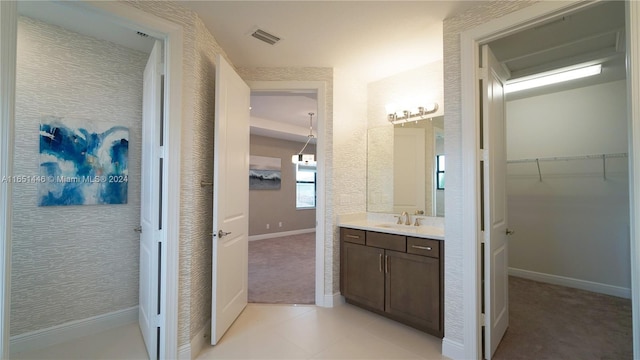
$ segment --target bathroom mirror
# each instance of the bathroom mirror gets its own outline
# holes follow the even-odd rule
[[[415,214],[423,210],[425,216],[444,216],[444,116],[401,124],[376,127],[368,129],[367,168],[367,212],[398,213],[406,211],[410,214]],[[436,166],[439,157],[440,167]]]

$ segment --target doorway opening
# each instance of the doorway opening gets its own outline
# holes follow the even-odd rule
[[[302,289],[303,293],[290,296],[265,297],[265,301],[314,304],[320,306],[332,306],[332,301],[325,301],[324,290],[324,181],[324,151],[325,87],[324,82],[306,81],[249,81],[252,92],[251,101],[251,155],[280,158],[282,180],[280,190],[250,190],[250,262],[253,247],[255,256],[259,251],[267,252],[280,246],[289,249],[289,258],[281,256],[257,259],[263,262],[254,264],[254,271],[269,267],[274,274],[278,271],[296,271],[301,276],[288,274],[285,278],[290,278],[290,285],[274,280],[278,288],[291,292],[297,292],[296,288]],[[294,163],[292,157],[300,153],[315,155],[315,163]],[[288,247],[287,243],[296,244],[295,248]],[[269,201],[280,202],[269,206]],[[250,273],[250,295],[252,290]],[[289,183],[285,184],[285,175]]]
[[[135,10],[123,15],[121,4],[61,4],[46,2],[35,5],[34,13],[20,19],[19,26],[34,36],[18,36],[18,59],[31,51],[32,56],[18,61],[17,113],[15,124],[25,124],[25,136],[15,136],[17,145],[8,155],[15,157],[13,172],[45,180],[13,188],[13,195],[6,199],[4,210],[14,214],[12,223],[7,225],[12,234],[2,246],[11,248],[13,238],[14,266],[5,276],[5,284],[11,279],[14,304],[38,298],[44,299],[48,305],[31,308],[43,310],[35,318],[33,311],[19,315],[12,310],[12,352],[55,344],[123,324],[136,323],[138,318],[138,285],[140,278],[137,247],[140,206],[140,176],[142,85],[142,71],[148,57],[148,51],[132,48],[131,42],[106,39],[109,35],[122,36],[127,32],[129,40],[143,37],[153,45],[153,37],[163,40],[181,38],[180,27]],[[157,233],[166,251],[156,259],[162,266],[152,274],[160,288],[155,292],[158,315],[153,320],[157,342],[150,351],[151,358],[173,357],[177,345],[167,339],[175,339],[177,312],[171,310],[177,302],[175,292],[177,281],[177,217],[170,216],[177,208],[177,198],[160,189],[155,195],[167,206],[154,212],[164,225]],[[78,159],[70,158],[78,149],[63,151],[57,157],[42,151],[42,138],[56,139],[41,128],[54,121],[65,124],[55,127],[61,131],[68,128],[72,143],[80,144],[96,137],[111,145],[108,134],[123,133],[118,143],[118,151],[108,151],[111,161],[118,155],[118,168],[126,172],[116,177],[104,168],[97,178],[83,172],[73,177],[65,172],[73,170]],[[163,90],[166,120],[158,125],[165,135],[162,142],[166,149],[162,173],[166,186],[176,183],[175,168],[179,169],[179,127],[180,79],[176,55],[182,52],[181,43],[174,41],[163,50],[172,56],[163,65],[165,77],[173,82]],[[41,281],[47,275],[56,286],[42,295],[20,293],[19,287],[33,281]],[[17,223],[31,218],[16,200],[23,198],[42,218],[31,225]],[[30,258],[42,272],[34,277],[20,271],[20,264]],[[114,189],[109,183],[119,182],[117,196],[103,191],[94,196],[81,186]],[[41,171],[43,158],[47,169],[59,169],[53,179]],[[47,39],[53,34],[74,38],[69,42]],[[24,247],[25,240],[38,242],[30,250]],[[78,153],[88,159],[91,152],[80,149]],[[51,199],[60,200],[60,206],[50,207]],[[6,337],[2,346],[6,353],[9,346]],[[25,230],[33,232],[34,237],[24,237]],[[11,303],[5,298],[3,305],[8,310]],[[31,152],[31,166],[24,161]],[[47,231],[36,230],[48,223]],[[89,136],[93,125],[97,136]],[[93,263],[83,270],[76,267]],[[160,146],[159,139],[154,139],[154,146]],[[117,217],[126,211],[125,220]],[[118,248],[126,248],[125,253],[118,253]],[[86,206],[95,199],[96,206]],[[107,230],[98,227],[111,224]],[[127,291],[117,291],[123,285]],[[32,289],[44,288],[33,284]],[[108,124],[106,132],[100,127]],[[123,108],[122,112],[110,110]]]
[[[625,12],[624,3],[598,4],[490,42],[488,46],[502,67],[510,71],[505,90],[507,221],[511,233],[508,237],[509,328],[494,355],[496,359],[511,358],[529,345],[536,344],[527,352],[537,357],[596,355],[632,358],[629,239],[628,127],[625,58]],[[599,64],[603,72],[589,77],[518,91],[509,91],[524,79]],[[594,333],[587,331],[590,321],[609,331]],[[538,331],[544,318],[545,332]],[[597,307],[604,312],[592,312]],[[562,346],[556,342],[562,337]],[[554,37],[547,34],[563,34]]]
[[[317,168],[316,164],[318,132],[317,116],[318,108],[317,89],[306,90],[272,91],[252,90],[251,95],[250,188],[249,195],[249,302],[280,304],[315,304],[315,291]],[[301,162],[298,154],[302,154],[308,161]],[[280,176],[272,181],[272,176]]]
[[[543,153],[546,150],[556,150],[560,149],[569,152],[568,156],[562,156],[562,154],[553,155],[553,156],[542,154],[533,155],[533,157],[529,158],[522,153],[519,155],[524,158],[514,157],[511,156],[518,153],[516,152],[523,150],[517,147],[524,145],[522,143],[511,146],[511,152],[509,156],[510,163],[507,162],[507,158],[505,155],[504,161],[505,169],[501,176],[505,176],[511,172],[512,177],[522,176],[525,177],[530,177],[534,176],[534,181],[539,182],[544,182],[543,178],[544,176],[544,165],[540,163],[543,158],[555,161],[575,161],[577,162],[570,165],[564,162],[562,166],[555,165],[555,171],[553,168],[553,164],[547,164],[547,175],[546,179],[548,183],[545,189],[538,188],[536,193],[533,195],[545,195],[544,192],[549,191],[552,186],[557,185],[558,182],[567,181],[566,177],[574,177],[579,173],[578,169],[582,172],[597,174],[600,181],[610,181],[607,185],[613,187],[612,191],[621,191],[617,198],[622,199],[622,202],[629,201],[629,197],[628,193],[629,185],[628,181],[626,180],[627,172],[626,168],[628,163],[626,159],[622,159],[622,162],[618,164],[618,157],[623,158],[625,157],[627,152],[631,152],[632,147],[631,144],[626,145],[626,138],[627,134],[626,131],[628,122],[631,117],[626,111],[627,108],[623,100],[623,103],[617,105],[623,107],[622,114],[620,116],[616,116],[616,120],[623,125],[618,125],[608,124],[613,127],[617,127],[622,130],[617,132],[622,135],[617,137],[622,139],[622,145],[624,149],[610,150],[613,148],[602,149],[595,151],[599,155],[600,162],[595,165],[600,167],[598,171],[594,170],[592,165],[585,163],[586,162],[593,161],[590,154],[585,154],[585,149],[590,150],[594,148],[594,146],[602,146],[607,141],[602,141],[605,136],[610,135],[606,140],[611,140],[611,129],[607,132],[600,132],[599,136],[593,136],[600,139],[596,143],[588,141],[575,141],[579,138],[585,139],[584,134],[587,126],[575,126],[575,124],[571,125],[571,121],[566,121],[566,115],[564,119],[575,132],[571,137],[567,138],[566,133],[562,142],[558,142],[555,144],[555,148],[547,143],[559,132],[559,120],[556,118],[554,127],[545,129],[547,133],[543,136],[536,136],[537,144],[541,143],[547,145],[542,149]],[[595,6],[607,6],[600,3],[595,5],[593,4],[588,4],[581,3],[568,6],[555,6],[557,7],[549,6],[535,6],[525,11],[521,11],[520,16],[525,15],[516,20],[516,15],[510,19],[513,23],[508,26],[504,26],[509,21],[498,24],[497,22],[492,24],[493,26],[492,30],[489,30],[489,26],[482,29],[477,29],[469,31],[463,34],[462,39],[462,53],[464,58],[465,53],[470,54],[469,52],[479,54],[478,46],[482,43],[492,45],[499,47],[499,42],[504,39],[508,39],[510,35],[515,37],[526,33],[527,29],[536,30],[540,30],[548,27],[561,26],[561,23],[567,19],[578,18],[590,11],[590,6],[594,5]],[[508,142],[505,143],[505,138],[500,139],[500,136],[496,140],[495,136],[499,133],[494,132],[490,126],[483,128],[485,132],[490,132],[490,134],[483,136],[485,142],[483,145],[482,140],[475,140],[472,142],[476,145],[480,145],[478,147],[483,154],[479,158],[483,160],[479,162],[479,167],[475,164],[471,164],[471,158],[467,158],[466,156],[471,154],[471,151],[463,150],[463,159],[471,168],[475,169],[482,168],[483,166],[482,162],[495,162],[501,159],[494,158],[492,154],[492,148],[501,147],[505,148],[509,146]],[[493,241],[489,236],[485,236],[477,230],[484,229],[493,224],[491,221],[483,220],[483,212],[481,211],[477,213],[474,210],[469,213],[478,214],[479,223],[472,221],[466,226],[464,231],[468,234],[474,233],[477,235],[472,237],[478,239],[478,243],[472,245],[476,248],[475,252],[481,255],[477,258],[479,262],[483,262],[482,266],[496,267],[496,265],[492,257],[484,255],[477,251],[482,247],[489,247],[490,245],[486,243],[480,244],[482,242],[488,242]],[[491,287],[486,284],[496,280],[495,278],[483,277],[485,284],[481,285],[479,281],[481,278],[478,272],[469,270],[469,274],[473,274],[473,280],[476,284],[474,286],[478,291],[478,295],[476,305],[476,310],[472,311],[472,307],[467,307],[467,311],[466,314],[470,316],[473,314],[479,315],[486,310],[486,307],[491,307],[493,302],[497,301]],[[492,349],[488,349],[488,344],[485,348],[486,352],[481,353],[481,343],[485,341],[486,337],[485,336],[493,337],[497,336],[499,341],[503,334],[487,334],[486,329],[480,330],[482,325],[487,325],[491,323],[492,319],[487,319],[485,324],[483,324],[481,318],[478,317],[477,330],[468,333],[468,335],[474,335],[464,338],[468,339],[473,346],[469,346],[473,351],[468,353],[470,356],[473,352],[473,357],[478,357],[491,358],[493,355]],[[562,60],[572,60],[576,63],[580,62],[599,61],[604,64],[610,61],[615,61],[616,57],[624,63],[625,51],[623,48],[619,56],[605,56],[601,50],[600,54],[600,58],[595,58],[589,59],[578,55],[571,57],[563,56],[562,59],[556,59],[556,61],[549,61],[549,64],[543,64],[548,65],[552,64],[556,69],[559,68],[568,66],[573,64],[562,64]],[[612,284],[615,286],[600,286],[600,290],[605,289],[618,291],[621,290],[625,295],[630,295],[633,289],[631,282],[623,283],[629,279],[632,274],[633,276],[631,267],[627,261],[626,266],[622,266],[617,273],[618,280],[622,282],[624,285]],[[633,232],[630,240],[629,234],[625,232],[626,233],[620,235],[622,251],[609,249],[602,254],[606,257],[617,258],[617,266],[621,262],[628,260],[628,247],[630,242],[633,249],[634,237],[633,239]],[[577,278],[581,277],[575,273],[571,273],[570,264],[575,263],[577,257],[574,253],[572,257],[567,257],[565,253],[565,258],[562,264],[562,271],[569,271],[563,275],[565,276],[555,276],[539,278],[536,280],[542,280],[559,279],[566,280],[566,278],[571,276]],[[617,85],[618,89],[622,91],[621,97],[626,98],[626,84],[624,84],[624,78],[628,80],[623,71],[622,80],[618,79],[609,80],[609,83],[603,85],[599,84],[599,85],[594,84],[582,83],[582,86],[590,85],[591,86],[604,86],[608,85],[613,86]],[[513,71],[510,78],[512,78],[539,73],[550,69],[544,69],[541,65],[537,68],[531,68],[529,74],[523,72]],[[482,128],[483,121],[486,122],[491,122],[492,118],[480,117],[480,125],[475,125],[468,122],[467,121],[468,129],[476,129],[476,135],[473,135],[471,131],[466,135],[471,135],[475,137]],[[482,187],[485,189],[494,189],[495,184],[490,178],[487,182],[487,179],[479,170],[477,179],[470,182],[478,181],[478,183],[484,179],[484,184]],[[518,258],[513,257],[513,259],[510,257],[508,262],[510,266],[512,261],[521,261],[525,259],[529,260],[535,257],[536,253],[530,250],[527,254]],[[516,101],[520,102],[521,105],[524,102],[531,101],[532,98],[528,97],[522,97],[521,99],[515,100],[513,105],[507,104],[506,108],[508,112],[515,113],[515,105]],[[564,233],[560,232],[564,236],[560,236],[560,240],[569,240],[564,243],[556,244],[561,246],[556,246],[555,250],[561,249],[567,243],[571,242],[571,237],[576,234]],[[523,120],[520,118],[521,123],[514,125],[509,125],[509,113],[507,113],[507,125],[506,130],[509,135],[509,131],[516,130],[523,127]],[[623,219],[628,226],[631,222],[632,228],[633,226],[632,220],[629,216],[628,210],[624,209],[624,203],[620,210],[624,214],[620,215],[627,218]],[[484,214],[487,215],[487,210],[491,211],[496,203],[491,199],[485,199],[485,209]],[[611,217],[605,216],[603,217],[610,220],[601,221],[604,219],[598,219],[596,226],[612,226]],[[505,186],[511,191],[517,191],[522,192],[523,189],[519,188],[519,184],[512,183]],[[576,193],[586,188],[588,186],[584,184],[578,184],[570,190],[574,193]],[[538,198],[538,203],[534,203],[536,199],[529,196],[527,206],[536,205],[540,205],[543,201]],[[562,91],[564,96],[568,96],[570,91],[579,91],[575,89],[569,89],[555,88],[554,92]],[[510,169],[516,166],[525,166],[526,164],[533,165],[533,169],[529,168],[525,170],[519,169],[520,173],[514,169]],[[465,187],[465,191],[473,198],[471,194],[475,194],[477,190],[472,190],[469,182]],[[509,273],[522,276],[527,272],[518,271],[518,269],[509,269]],[[473,90],[469,91],[463,90],[463,102],[472,98],[468,97]],[[536,126],[543,124],[545,119],[540,119],[540,115],[538,111],[537,120],[533,122]],[[465,84],[468,84],[469,77],[474,75],[468,74],[463,74],[463,89]],[[474,107],[469,105],[468,102],[467,105],[463,106],[463,119],[465,119],[464,113]],[[529,44],[534,44],[537,42],[520,42],[521,47],[532,46]],[[526,13],[531,14],[527,23],[519,27],[522,22],[526,17]],[[515,60],[525,60],[519,64],[521,65],[526,64],[527,59],[524,57],[520,58],[514,57]],[[583,270],[589,270],[593,264],[583,264]],[[624,45],[624,41],[619,38],[614,40],[614,43]],[[470,70],[472,68],[463,63],[463,72]],[[539,54],[548,55],[544,52],[548,49],[536,49]],[[600,12],[598,14],[599,17],[606,12],[604,8],[599,8]],[[616,25],[624,31],[625,25],[623,20],[622,24]],[[543,104],[537,104],[537,110],[541,110],[545,105]],[[545,260],[546,262],[544,265],[548,266],[551,259],[548,256]],[[617,4],[622,6],[622,16],[625,20],[624,9],[624,4]],[[580,154],[573,154],[570,152],[576,152],[576,148],[580,148],[581,152]],[[507,271],[503,271],[505,284],[506,286]],[[579,181],[591,181],[592,179],[586,179],[582,176]],[[527,228],[524,235],[529,235],[531,229]],[[470,283],[467,283],[466,291],[471,290]],[[630,319],[630,313],[626,317],[630,326],[631,321]],[[590,28],[593,23],[588,23],[583,27]],[[589,53],[588,48],[582,47],[582,51]],[[538,93],[535,97],[539,98],[546,95]],[[597,196],[601,194],[591,192],[590,196]],[[598,281],[607,285],[608,285],[601,277]],[[529,131],[527,135],[540,134],[538,133]],[[543,273],[540,271],[530,271],[527,273]],[[572,287],[580,287],[575,285],[580,282],[573,282]],[[627,346],[633,341],[627,338]],[[532,221],[533,217],[529,216],[530,217],[524,221]],[[581,48],[575,43],[573,43],[574,48]],[[555,104],[555,108],[560,110],[560,105]],[[527,190],[532,190],[534,186],[530,185]],[[558,50],[563,47],[559,46],[552,50]],[[483,61],[482,66],[486,68],[487,64]],[[614,47],[614,51],[620,51],[615,45]],[[609,112],[608,118],[615,116]],[[553,210],[562,212],[562,209],[553,209]],[[515,242],[512,235],[510,242]],[[611,176],[607,178],[607,174],[610,171]],[[487,291],[480,293],[484,287]],[[593,54],[588,54],[592,56],[598,51],[593,51]],[[541,147],[536,147],[537,151],[541,150]],[[622,153],[625,153],[624,156],[617,156]],[[518,234],[518,229],[514,229],[516,234]],[[583,92],[587,90],[589,88],[583,88]],[[619,180],[619,184],[615,184],[616,180]],[[465,220],[469,220],[469,217],[465,216]],[[538,18],[532,15],[537,13]],[[473,153],[477,153],[478,150],[473,150]],[[595,104],[603,106],[600,102]],[[583,211],[589,207],[585,206],[585,209],[580,209]],[[487,142],[487,141],[487,137],[492,140]],[[547,101],[546,106],[549,107],[549,103]],[[610,166],[608,172],[606,166]],[[585,205],[589,201],[585,201],[583,205]],[[505,193],[505,204],[507,197]],[[511,228],[511,221],[508,222]],[[510,82],[506,82],[507,87]],[[515,137],[515,132],[511,134]],[[582,144],[579,146],[574,146],[577,144]],[[556,182],[556,184],[551,184],[551,182]],[[539,238],[537,242],[542,242]],[[468,244],[470,249],[472,244]],[[471,276],[467,280],[471,281]],[[536,225],[540,226],[539,221]],[[558,114],[549,114],[553,116]],[[482,203],[482,197],[479,201]],[[507,264],[505,262],[505,268],[506,269]],[[567,285],[572,282],[566,283],[564,284]],[[505,85],[504,81],[501,86]],[[618,292],[616,295],[621,296]],[[577,181],[573,178],[573,182]],[[522,179],[518,179],[518,181],[522,181]],[[601,203],[599,207],[603,207]],[[510,210],[507,214],[511,214]],[[511,233],[507,230],[507,234]],[[599,286],[603,284],[595,284]],[[486,341],[487,345],[490,341]],[[506,139],[509,139],[508,134]],[[584,194],[581,195],[585,198]],[[546,198],[545,201],[550,199]],[[613,32],[615,35],[615,31],[611,31]],[[603,71],[605,66],[603,65]],[[505,77],[506,80],[509,77]],[[474,116],[470,117],[474,119]],[[619,143],[615,145],[621,145]],[[534,161],[528,161],[532,159]],[[597,175],[593,175],[594,178]],[[578,264],[580,260],[577,260]],[[581,275],[585,277],[587,275]],[[574,280],[573,278],[568,280]],[[597,290],[592,288],[591,290]],[[629,309],[631,306],[629,303]],[[511,181],[516,179],[508,180]],[[591,8],[592,10],[596,8]],[[580,113],[575,111],[574,111],[576,113]],[[580,164],[579,162],[584,162]],[[596,281],[591,281],[592,283]],[[511,129],[508,127],[511,126]],[[522,140],[523,138],[518,139]],[[614,143],[616,140],[613,140]],[[534,147],[531,147],[532,150]],[[495,52],[499,52],[499,50]],[[622,66],[623,70],[624,66]],[[610,84],[614,83],[614,85]],[[567,104],[560,104],[565,105]],[[575,195],[577,194],[570,194]]]

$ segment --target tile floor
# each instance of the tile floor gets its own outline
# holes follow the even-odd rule
[[[198,360],[213,359],[439,359],[445,359],[441,354],[441,339],[432,336],[348,304],[339,305],[333,308],[324,308],[311,306],[249,304],[244,311],[217,345],[205,348],[198,356]],[[141,359],[147,357],[137,325],[133,324],[122,328],[110,330],[99,335],[78,339],[72,342],[58,345],[28,353],[15,354],[11,359]]]

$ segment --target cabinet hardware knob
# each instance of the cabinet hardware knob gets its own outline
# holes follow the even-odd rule
[[[514,234],[515,231],[507,228],[505,232],[506,235],[510,235]]]
[[[382,270],[383,264],[383,255],[381,254],[379,254],[379,272],[380,272],[384,271]]]
[[[361,237],[357,235],[346,235],[347,238],[358,239]]]
[[[389,260],[388,255],[385,255],[385,273],[389,273]]]
[[[412,248],[424,250],[431,251],[432,249],[432,247],[428,246],[422,246],[416,245],[412,245]]]

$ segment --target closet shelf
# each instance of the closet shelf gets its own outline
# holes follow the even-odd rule
[[[588,159],[597,159],[602,160],[603,179],[606,180],[606,158],[624,158],[628,156],[628,153],[612,153],[608,154],[587,155],[577,156],[557,157],[535,158],[523,159],[511,160],[507,160],[507,164],[525,163],[529,163],[536,162],[540,183],[542,180],[542,175],[540,167],[540,162],[555,161],[585,160]]]

